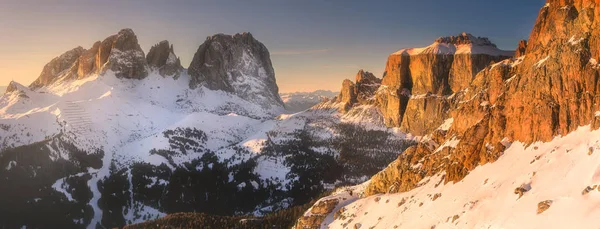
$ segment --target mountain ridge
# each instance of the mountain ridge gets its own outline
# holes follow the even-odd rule
[[[69,65],[56,65],[60,71],[51,71],[46,85],[27,87],[14,82],[10,90],[0,97],[0,178],[4,184],[0,188],[0,212],[0,224],[10,227],[41,227],[74,228],[119,227],[163,216],[168,213],[191,211],[222,215],[261,215],[307,203],[335,185],[360,183],[397,157],[397,151],[415,143],[400,132],[385,128],[381,123],[364,119],[372,108],[359,115],[342,115],[336,109],[314,108],[294,114],[285,114],[266,48],[249,34],[217,35],[200,45],[196,63],[201,66],[191,73],[177,64],[173,48],[165,42],[158,43],[148,56],[138,49],[132,31],[125,30],[96,43],[95,48],[85,51]],[[168,68],[179,71],[179,77],[160,70]],[[49,209],[54,209],[51,214],[40,214]]]
[[[595,19],[600,13],[597,0],[566,1],[562,0],[547,0],[547,4],[541,8],[529,40],[520,42],[517,56],[487,65],[473,77],[469,85],[445,98],[455,99],[455,107],[445,110],[451,114],[442,123],[434,125],[436,129],[422,137],[417,145],[410,147],[385,169],[361,185],[338,190],[335,194],[320,200],[298,222],[295,228],[341,228],[346,227],[417,228],[442,227],[446,228],[525,227],[530,228],[553,227],[570,227],[593,228],[597,220],[589,216],[597,210],[587,207],[587,203],[597,201],[597,194],[588,195],[598,181],[596,176],[597,164],[588,162],[598,147],[596,140],[599,126],[597,97],[598,71],[597,63],[600,32]],[[565,217],[577,220],[576,226],[562,223]],[[428,96],[444,96],[445,92],[433,90]],[[556,190],[547,180],[566,185]],[[400,78],[400,85],[408,78]],[[391,202],[388,208],[383,204]],[[328,209],[325,213],[318,209]]]

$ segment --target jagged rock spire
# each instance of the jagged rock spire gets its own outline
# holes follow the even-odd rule
[[[170,76],[175,78],[179,77],[183,68],[181,65],[180,60],[174,53],[173,45],[168,42],[169,41],[164,40],[153,46],[151,48],[146,57],[149,67],[154,70],[158,70],[159,74],[163,76]]]
[[[527,40],[521,40],[518,45],[518,47],[515,53],[515,57],[520,57],[525,55],[526,54],[527,44]]]

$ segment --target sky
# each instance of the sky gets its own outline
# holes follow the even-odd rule
[[[514,50],[521,39],[527,39],[544,0],[457,0],[451,1],[429,0],[360,0],[205,0],[101,0],[0,0],[0,85],[6,85],[12,80],[28,85],[38,77],[44,65],[53,58],[77,46],[88,48],[95,42],[116,33],[123,28],[133,28],[145,53],[153,45],[165,39],[171,42],[184,67],[188,66],[197,48],[207,37],[217,33],[233,34],[243,32],[250,32],[269,49],[279,87],[281,92],[310,91],[321,89],[339,91],[343,79],[353,79],[360,68],[372,72],[378,77],[382,77],[387,58],[392,53],[403,48],[428,46],[438,37],[468,32],[476,36],[488,37],[501,48]]]

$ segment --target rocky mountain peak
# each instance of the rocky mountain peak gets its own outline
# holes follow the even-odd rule
[[[371,72],[365,71],[361,69],[355,77],[355,82],[348,79],[344,80],[340,92],[335,101],[339,103],[343,103],[340,112],[346,112],[350,110],[350,108],[356,104],[363,104],[363,105],[375,103],[375,93],[381,85],[381,79],[375,77]]]
[[[7,87],[5,93],[10,93],[16,91],[24,91],[25,88],[26,87],[14,81],[11,81]]]
[[[375,93],[381,85],[382,80],[374,76],[371,72],[365,71],[361,69],[357,74],[356,78],[356,82],[355,93],[357,97],[357,101],[361,103],[366,103],[370,104],[374,101],[374,97]]]
[[[148,68],[144,53],[139,44],[135,33],[130,29],[123,29],[116,34],[108,37],[102,41],[95,42],[91,48],[86,50],[80,47],[70,50],[49,62],[44,68],[40,76],[29,86],[34,89],[49,85],[62,80],[73,80],[82,79],[94,74],[103,74],[108,70],[113,71],[117,77],[122,78],[142,79],[146,77],[148,73],[147,68]]]
[[[273,67],[270,58],[269,52],[265,46],[254,38],[250,33],[243,33],[232,35],[218,34],[207,38],[203,44],[198,48],[188,69],[188,74],[191,76],[190,87],[194,88],[203,86],[213,90],[220,90],[233,93],[249,101],[253,101],[265,106],[283,106],[283,102],[279,96]]]
[[[347,112],[357,101],[356,87],[355,83],[348,79],[345,79],[342,84],[342,87],[339,94],[336,99],[336,102],[341,103],[343,104],[341,108],[340,109],[341,112]]]
[[[180,63],[180,59],[175,55],[173,45],[168,42],[169,41],[164,40],[153,46],[151,48],[146,57],[146,61],[147,61],[150,68],[158,71],[160,75],[165,76],[170,76],[178,79],[183,68]]]
[[[435,40],[436,43],[440,43],[458,45],[467,45],[469,44],[481,46],[489,46],[496,47],[496,45],[491,42],[487,37],[476,37],[469,33],[464,32],[456,36],[454,36],[440,37]]]
[[[146,59],[144,53],[139,44],[136,36],[132,29],[127,28],[120,31],[115,35],[109,37],[102,41],[97,51],[96,66],[102,73],[109,69],[113,71],[118,78],[140,79],[144,78],[148,75]]]
[[[365,71],[362,69],[357,73],[355,81],[357,83],[367,84],[378,83],[376,82],[381,83],[381,79],[379,79],[372,74],[371,72]]]
[[[44,67],[40,75],[30,86],[33,89],[41,87],[52,83],[58,79],[63,73],[65,71],[71,68],[78,59],[86,50],[80,46],[68,51],[53,59],[47,64]]]

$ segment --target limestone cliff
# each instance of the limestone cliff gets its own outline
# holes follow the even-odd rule
[[[46,65],[40,75],[29,87],[35,89],[53,84],[62,80],[73,80],[82,79],[94,74],[103,74],[110,69],[116,76],[122,78],[140,79],[145,78],[148,74],[148,68],[143,51],[138,43],[137,37],[131,29],[123,29],[116,34],[108,37],[102,41],[97,41],[91,48],[86,50],[81,47],[75,48],[55,58]]]
[[[503,60],[512,56],[514,52],[499,50],[489,39],[482,37],[475,37],[471,34],[463,33],[457,36],[443,37],[437,39],[432,45],[422,48],[403,49],[389,56],[382,83],[382,88],[378,91],[377,98],[381,111],[384,115],[386,124],[390,126],[401,127],[404,131],[418,135],[423,135],[431,132],[433,127],[438,126],[448,117],[447,113],[450,106],[443,105],[441,110],[434,112],[425,112],[424,108],[435,108],[447,103],[447,96],[460,91],[468,86],[478,72],[491,63]],[[415,117],[427,119],[429,124],[420,123],[415,125]],[[410,102],[411,98],[421,100]],[[416,108],[417,104],[424,109]]]
[[[191,78],[190,87],[195,88],[201,86],[207,87],[212,90],[221,90],[235,94],[242,98],[259,103],[264,106],[279,106],[283,107],[283,103],[278,93],[278,87],[276,83],[274,70],[271,63],[269,52],[266,47],[249,33],[244,33],[240,34],[230,35],[218,34],[207,38],[205,42],[198,48],[188,69],[188,73]]]
[[[339,94],[336,98],[336,103],[342,103],[341,108],[341,112],[348,112],[353,106],[357,104],[366,105],[371,105],[375,103],[375,93],[381,85],[381,79],[379,79],[369,72],[361,69],[357,74],[355,78],[355,82],[348,79],[344,80]]]
[[[31,85],[32,88],[37,88],[46,85],[50,84],[57,80],[58,78],[64,71],[69,70],[78,59],[86,50],[81,47],[78,47],[66,52],[55,58],[45,65],[40,75]]]
[[[375,176],[366,191],[367,195],[388,192],[405,191],[416,187],[423,178],[433,174],[444,174],[446,183],[459,181],[477,166],[497,160],[509,143],[515,141],[530,143],[537,141],[548,141],[558,135],[565,135],[580,126],[591,124],[594,128],[600,127],[600,118],[595,114],[599,109],[599,98],[600,88],[598,59],[600,55],[600,25],[597,19],[600,15],[600,1],[596,0],[569,1],[565,0],[548,0],[546,5],[541,9],[527,45],[523,42],[519,45],[519,57],[507,60],[488,66],[478,74],[468,88],[462,91],[464,95],[451,115],[453,123],[443,135],[430,141],[423,141],[418,145],[407,150],[393,163],[386,169]]]

